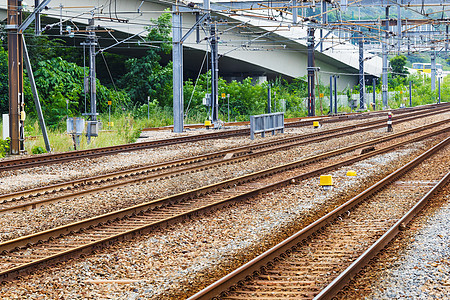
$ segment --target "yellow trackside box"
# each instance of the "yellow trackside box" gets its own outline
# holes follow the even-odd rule
[[[332,176],[333,175],[321,175],[320,178],[320,186],[331,186],[333,185]]]

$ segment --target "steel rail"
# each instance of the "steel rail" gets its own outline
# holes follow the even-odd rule
[[[4,171],[13,170],[58,163],[76,160],[86,158],[91,158],[120,153],[154,148],[176,144],[200,141],[204,140],[230,137],[249,134],[249,128],[244,129],[226,130],[210,133],[188,136],[171,138],[162,140],[156,140],[147,142],[119,145],[93,149],[72,151],[63,153],[38,155],[26,158],[4,160],[0,161],[0,172]],[[438,105],[428,106],[421,109],[413,110],[408,110],[398,111],[401,113],[420,114],[426,112],[443,110],[444,112],[450,103],[442,103]],[[309,122],[299,121],[299,122],[286,123],[285,127],[310,126]],[[328,123],[344,121],[349,121],[344,119],[324,119],[321,123]]]
[[[284,257],[294,249],[300,246],[315,234],[331,224],[340,217],[345,216],[345,214],[375,194],[382,190],[390,184],[444,147],[448,145],[450,141],[450,137],[448,137],[391,174],[385,177],[381,180],[340,206],[320,218],[285,240],[220,279],[197,293],[188,298],[188,300],[209,299],[220,299],[220,294],[225,292],[235,285],[244,285],[246,280],[251,280],[253,276],[256,276],[270,264],[272,265]]]
[[[375,155],[387,152],[409,143],[432,137],[437,134],[449,132],[450,126],[437,132],[428,133],[410,140],[390,145],[382,149],[355,157],[309,172],[298,175],[248,191],[226,198],[221,198],[213,202],[182,213],[177,213],[160,221],[136,225],[136,227],[115,235],[104,238],[67,250],[6,270],[0,271],[0,280],[9,280],[33,270],[36,266],[56,260],[61,260],[107,246],[116,241],[123,240],[165,225],[187,219],[206,211],[220,208],[242,200],[257,196],[262,193],[271,191],[304,179],[371,157]],[[59,236],[69,235],[78,232],[82,233],[86,230],[107,224],[113,224],[122,220],[137,218],[143,214],[154,214],[157,209],[163,209],[172,205],[179,206],[185,201],[206,195],[236,185],[249,182],[294,168],[296,164],[287,164],[282,167],[278,167],[237,178],[164,198],[88,219],[4,242],[0,244],[0,254],[5,255],[11,251],[16,251],[40,244],[47,240],[51,241]],[[318,158],[318,155],[296,163],[301,165]],[[338,151],[332,151],[330,155]]]
[[[377,111],[373,112],[353,113],[347,113],[338,115],[320,116],[299,117],[295,118],[285,118],[285,124],[296,123],[300,122],[303,123],[308,123],[308,121],[317,121],[332,119],[338,119],[338,121],[342,121],[342,119],[356,119],[376,117],[380,116],[386,113],[385,111]],[[410,112],[425,108],[418,106],[411,108],[400,108],[391,110],[396,114],[399,113]],[[142,131],[153,131],[172,130],[174,125],[168,125],[170,126],[155,127],[143,128]],[[238,122],[225,122],[223,126],[246,126],[251,123],[248,121],[242,121]],[[185,128],[194,129],[203,128],[206,126],[203,124],[189,124],[184,126]],[[437,104],[429,104],[425,107],[436,107]]]
[[[10,212],[19,210],[34,209],[48,203],[74,198],[78,196],[90,194],[113,189],[117,187],[145,181],[162,179],[200,171],[216,166],[235,163],[289,148],[339,137],[345,135],[354,134],[384,127],[384,120],[379,120],[364,124],[368,127],[359,128],[350,132],[342,131],[355,129],[357,125],[346,126],[333,129],[312,134],[308,134],[285,138],[275,141],[266,142],[255,145],[237,147],[191,158],[187,158],[140,167],[87,178],[84,178],[42,187],[0,195],[0,205],[14,202],[18,199],[24,200],[24,199],[42,195],[60,192],[94,184],[115,181],[122,179],[125,181],[110,184],[106,186],[95,187],[91,189],[46,199],[22,203],[0,209],[0,213]],[[417,132],[445,124],[448,120],[443,120],[416,128],[409,132]],[[201,163],[209,159],[209,163],[189,167],[179,170],[169,170],[178,166],[197,163]],[[408,121],[416,117],[409,117],[402,120],[394,120],[394,124]],[[155,172],[162,169],[169,169],[162,173],[151,175],[150,172]],[[125,178],[139,175],[144,175],[147,177],[133,178],[126,180]],[[253,152],[258,149],[271,147],[275,147],[266,150]],[[234,155],[229,158],[224,157],[230,153]],[[326,135],[338,132],[332,136]],[[215,159],[220,159],[220,161],[210,161]],[[326,136],[314,137],[318,135],[324,135]],[[383,123],[380,125],[369,125]],[[307,138],[313,136],[313,138]]]
[[[450,172],[449,172],[425,195],[400,219],[385,233],[344,271],[337,277],[314,298],[315,300],[324,299],[331,299],[341,291],[360,270],[370,263],[371,259],[377,255],[381,250],[385,248],[388,243],[396,237],[398,233],[406,228],[410,222],[423,208],[450,180]]]

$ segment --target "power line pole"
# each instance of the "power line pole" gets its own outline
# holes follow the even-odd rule
[[[435,48],[431,48],[431,91],[435,91],[436,89],[436,55]]]
[[[215,24],[210,24],[211,46],[211,84],[212,82],[211,89],[211,95],[212,123],[214,124],[218,122],[218,77],[219,73],[218,60],[218,42],[217,40]]]
[[[88,36],[85,42],[80,44],[83,45],[88,46],[89,50],[89,69],[90,91],[90,113],[84,113],[84,115],[87,115],[89,119],[87,123],[87,134],[86,132],[87,140],[89,144],[92,136],[98,136],[98,127],[96,105],[96,66],[95,59],[96,55],[95,48],[97,44],[95,32],[94,18],[88,20],[89,21],[87,29],[88,33]]]
[[[364,75],[364,42],[362,37],[361,35],[361,39],[359,41],[359,85],[360,99],[360,103],[359,107],[361,111],[364,109],[364,82],[365,84]]]
[[[315,72],[314,49],[314,37],[315,29],[310,27],[308,29],[308,34],[307,43],[308,51],[307,55],[308,65],[307,69],[308,75],[308,116],[315,116]]]
[[[174,126],[174,133],[182,133],[184,128],[183,112],[184,110],[183,87],[183,47],[181,39],[182,39],[182,13],[178,10],[179,6],[174,5],[173,10],[174,12],[172,16],[173,40],[173,48],[172,52],[173,62],[173,104]]]
[[[23,139],[23,129],[21,129],[21,124],[23,128],[23,121],[20,121],[20,115],[24,108],[23,95],[23,80],[22,35],[17,28],[21,25],[22,14],[21,9],[22,1],[16,0],[8,0],[7,19],[7,24],[6,28],[8,32],[8,60],[9,88],[9,133],[11,141],[10,148],[10,154],[17,155],[24,150]]]
[[[386,6],[386,22],[385,43],[383,43],[382,48],[382,97],[383,109],[387,108],[388,104],[388,61],[387,54],[388,56],[387,49],[388,36],[389,28],[389,6]]]

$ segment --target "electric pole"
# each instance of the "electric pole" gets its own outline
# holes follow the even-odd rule
[[[307,51],[308,56],[307,61],[308,59],[307,73],[308,71],[308,116],[315,116],[315,73],[314,50],[314,37],[315,29],[310,27],[308,30],[308,36],[307,41],[308,53]]]
[[[7,20],[7,24],[6,28],[8,32],[8,51],[9,97],[9,132],[11,141],[10,148],[11,154],[16,155],[24,150],[24,140],[23,123],[25,115],[24,116],[23,79],[23,58],[22,35],[18,29],[22,21],[22,1],[16,0],[8,0]]]
[[[211,83],[212,81],[211,90],[211,95],[212,123],[215,124],[218,122],[218,77],[219,73],[218,60],[218,42],[216,32],[215,24],[211,24],[210,27],[211,43],[210,41],[211,47]]]
[[[87,138],[88,144],[92,136],[98,136],[98,127],[96,105],[96,68],[95,59],[96,55],[95,48],[97,44],[95,32],[94,18],[88,20],[89,21],[87,29],[88,33],[88,36],[85,42],[80,44],[83,45],[88,46],[89,50],[89,68],[90,90],[90,113],[85,113],[82,115],[87,115],[89,120],[87,122]]]

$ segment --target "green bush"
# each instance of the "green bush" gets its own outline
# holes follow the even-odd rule
[[[46,153],[46,151],[43,147],[39,146],[34,146],[32,149],[32,153],[35,154],[39,154]]]
[[[0,138],[0,157],[4,157],[9,153],[10,147],[10,138],[6,138],[5,140],[1,140]]]

